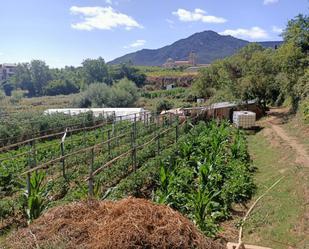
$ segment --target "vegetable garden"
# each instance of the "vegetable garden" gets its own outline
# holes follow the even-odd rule
[[[218,123],[214,122],[204,123],[195,119],[179,124],[178,119],[171,116],[163,118],[159,116],[147,115],[147,118],[129,120],[118,122],[110,122],[80,129],[67,129],[54,137],[49,135],[47,139],[40,137],[18,145],[2,147],[0,157],[0,219],[2,220],[1,233],[5,232],[5,228],[9,229],[18,222],[12,217],[23,217],[21,220],[30,222],[40,216],[43,211],[53,206],[89,197],[100,199],[119,199],[126,196],[130,196],[149,198],[159,203],[168,205],[178,210],[193,220],[206,235],[213,236],[219,231],[218,223],[229,217],[229,213],[233,203],[238,202],[243,202],[250,198],[254,190],[251,168],[244,135],[226,122]]]

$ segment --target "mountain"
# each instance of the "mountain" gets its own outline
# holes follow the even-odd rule
[[[205,31],[203,32],[197,33],[187,38],[179,40],[172,44],[158,49],[145,49],[119,57],[108,63],[111,64],[119,64],[131,61],[135,65],[155,66],[159,66],[166,62],[169,57],[175,60],[187,60],[190,52],[194,51],[197,56],[197,62],[200,64],[208,64],[217,59],[220,59],[234,54],[241,48],[248,44],[250,42],[230,36],[223,36],[213,31]],[[271,41],[267,42],[260,42],[258,43],[265,47],[274,47],[283,43],[280,41]]]

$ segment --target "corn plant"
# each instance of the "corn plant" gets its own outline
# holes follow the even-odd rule
[[[47,200],[47,196],[49,192],[49,190],[46,183],[44,183],[46,176],[44,172],[35,172],[30,179],[30,194],[27,189],[24,194],[26,198],[27,202],[26,214],[28,218],[29,223],[33,221],[34,219],[38,218],[45,209],[47,205],[48,201]]]

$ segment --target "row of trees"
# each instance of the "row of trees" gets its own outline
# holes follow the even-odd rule
[[[127,78],[135,83],[139,87],[143,85],[147,77],[137,69],[129,65],[125,64],[114,66],[110,66],[106,64],[103,58],[99,57],[98,59],[87,59],[83,62],[81,67],[66,67],[62,69],[50,69],[44,61],[34,60],[29,63],[22,63],[17,65],[16,74],[6,82],[2,84],[3,89],[7,95],[11,95],[11,91],[18,89],[24,90],[28,92],[28,97],[48,95],[54,96],[55,95],[76,93],[84,90],[91,84],[100,82],[110,86],[115,82],[119,81],[120,79]]]
[[[299,101],[308,98],[309,94],[309,16],[300,15],[289,22],[283,34],[284,44],[277,49],[265,49],[261,46],[257,44],[251,44],[241,50],[234,56],[213,63],[209,68],[203,69],[193,87],[193,90],[196,95],[201,97],[212,98],[216,100],[235,100],[239,99],[244,100],[253,99],[257,99],[263,104],[282,104],[285,100],[290,100],[294,108],[297,108]]]

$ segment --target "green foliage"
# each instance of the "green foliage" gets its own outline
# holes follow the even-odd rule
[[[80,107],[128,107],[133,105],[138,98],[138,90],[135,84],[127,79],[122,79],[111,87],[103,83],[95,83],[90,85],[85,92],[81,93],[81,94],[77,100],[75,100],[77,106]]]
[[[2,199],[0,202],[0,220],[2,220],[13,215],[14,215],[15,207],[16,203],[11,199]]]
[[[146,75],[140,72],[140,70],[127,64],[122,64],[118,66],[114,66],[110,68],[111,77],[116,81],[121,79],[126,78],[135,83],[137,87],[142,87],[145,83],[146,79]]]
[[[46,198],[49,192],[48,187],[47,189],[47,184],[44,182],[46,177],[45,173],[41,171],[42,172],[36,172],[31,176],[30,181],[30,194],[26,189],[25,194],[25,195],[27,203],[27,207],[26,212],[29,222],[33,221],[34,219],[38,218],[45,209],[47,205],[47,198]]]
[[[96,82],[103,82],[109,84],[110,82],[107,65],[106,65],[104,60],[101,56],[97,59],[88,59],[84,60],[82,64],[83,66],[83,76],[86,84],[90,84]]]
[[[155,108],[156,112],[159,113],[164,110],[168,110],[173,108],[173,104],[169,101],[165,99],[161,99],[157,101]]]
[[[284,40],[287,42],[291,42],[295,44],[299,47],[301,47],[302,51],[305,52],[309,51],[309,16],[300,14],[293,19],[289,21],[287,26],[284,32],[283,33]]]
[[[233,202],[242,202],[248,200],[252,195],[255,189],[252,179],[250,161],[244,135],[240,132],[229,126],[227,122],[219,125],[213,122],[209,124],[201,123],[191,130],[190,134],[178,143],[177,148],[169,157],[164,158],[161,162],[160,171],[158,179],[159,185],[155,195],[158,202],[167,204],[192,218],[199,227],[203,231],[210,236],[214,235],[218,230],[217,222],[222,219],[228,217],[230,207]]]
[[[301,103],[300,107],[300,111],[302,118],[306,124],[309,124],[309,100],[307,100],[309,99],[305,100]]]
[[[142,97],[149,98],[149,99],[158,98],[166,97],[179,98],[184,98],[186,97],[185,92],[186,94],[186,89],[184,88],[182,88],[178,87],[180,88],[175,88],[168,90],[164,90],[150,91],[146,91],[142,93]]]
[[[300,15],[294,19],[290,20],[283,35],[286,42],[277,49],[266,49],[257,43],[252,43],[243,48],[235,55],[225,59],[215,62],[209,67],[201,70],[197,79],[193,86],[193,92],[198,97],[204,97],[216,100],[223,92],[230,92],[229,99],[237,99],[242,100],[257,99],[264,107],[268,104],[272,104],[280,105],[287,99],[291,99],[292,107],[296,109],[300,100],[305,99],[308,95],[308,74],[306,68],[308,68],[309,62],[308,56],[309,40],[308,36],[309,32],[309,20],[308,16]]]
[[[61,80],[57,79],[59,80],[54,80],[50,81],[46,87],[45,86],[44,91],[45,95],[53,96],[62,94],[65,95],[66,95],[79,92],[79,87],[70,81],[68,80]]]
[[[18,103],[25,95],[25,91],[19,90],[14,90],[13,92],[12,90],[12,95],[10,99],[11,103],[14,104]]]
[[[0,90],[0,101],[4,100],[6,96],[4,92]]]
[[[79,90],[84,90],[90,85],[94,83],[99,82],[109,85],[116,83],[122,79],[126,78],[135,83],[139,87],[144,85],[146,78],[145,74],[141,73],[139,69],[126,64],[118,66],[108,66],[105,62],[103,58],[99,57],[98,59],[88,59],[84,60],[81,67],[67,67],[60,69],[50,69],[44,61],[34,60],[29,63],[18,64],[15,71],[15,75],[9,79],[9,81],[2,84],[2,87],[8,96],[10,96],[12,90],[20,89],[28,91],[28,97],[47,95],[53,96],[61,94],[65,95],[79,92]]]
[[[20,113],[11,116],[7,119],[3,118],[0,122],[0,144],[1,146],[12,143],[18,142],[22,140],[31,138],[32,134],[40,135],[49,134],[52,132],[63,131],[65,127],[70,126],[80,127],[87,126],[91,126],[95,123],[95,119],[91,112],[81,114],[72,116],[60,113],[51,115],[43,115],[40,113]]]

